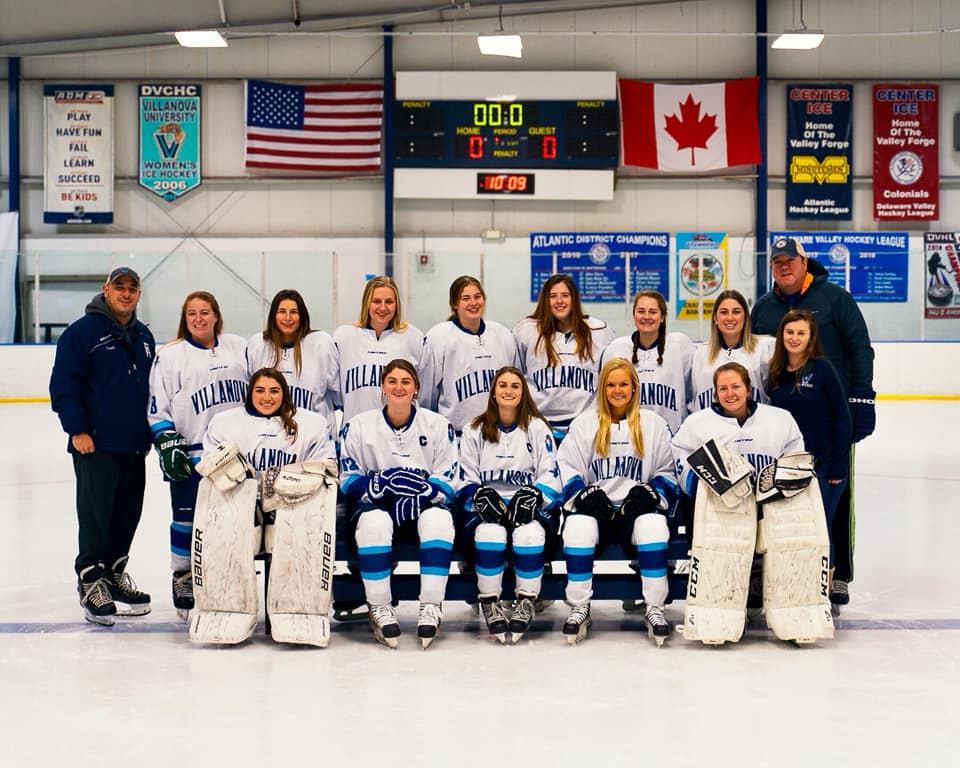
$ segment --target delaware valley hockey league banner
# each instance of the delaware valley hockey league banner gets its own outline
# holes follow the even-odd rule
[[[621,120],[622,164],[675,172],[707,171],[760,162],[758,114],[758,77],[695,85],[668,85],[624,79],[618,80]]]
[[[851,172],[852,144],[852,104],[853,86],[849,84],[787,84],[787,133],[786,218],[791,219],[848,220],[852,218],[853,177]]]
[[[960,233],[926,232],[924,236],[924,253],[926,265],[925,318],[960,318]]]
[[[246,86],[246,129],[245,164],[248,169],[344,173],[379,171],[381,167],[381,136],[383,105],[382,85],[365,83],[298,85],[248,79]]]
[[[44,160],[44,223],[65,224],[104,224],[113,222],[113,85],[44,85],[45,134],[46,140]]]
[[[934,84],[912,84],[877,84],[873,85],[874,129],[873,170],[874,219],[878,221],[893,220],[934,220],[938,218],[939,175],[938,128],[938,86]]]
[[[168,201],[172,201],[201,185],[200,141],[201,133],[200,84],[140,84],[138,88],[140,137],[139,142],[139,185]]]

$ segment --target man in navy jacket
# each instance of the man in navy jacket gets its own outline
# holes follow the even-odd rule
[[[69,438],[67,448],[72,456],[77,483],[78,553],[75,562],[80,600],[88,621],[109,626],[113,624],[118,602],[126,606],[125,614],[140,615],[150,612],[150,596],[138,590],[126,570],[130,547],[141,515],[145,483],[145,458],[151,444],[147,418],[150,368],[155,354],[155,341],[149,329],[135,317],[141,294],[140,277],[130,267],[116,267],[106,279],[101,293],[90,301],[83,316],[68,327],[58,341],[50,384],[51,404]]]

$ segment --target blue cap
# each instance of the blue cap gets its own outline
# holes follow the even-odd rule
[[[111,271],[106,281],[109,284],[115,283],[119,279],[125,276],[131,278],[136,286],[140,286],[140,278],[137,272],[131,268],[126,266],[120,266]]]
[[[778,256],[797,257],[806,255],[800,245],[794,238],[786,237],[779,237],[774,240],[771,250],[770,255],[771,260]]]

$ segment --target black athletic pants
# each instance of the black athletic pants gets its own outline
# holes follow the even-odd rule
[[[145,454],[119,454],[96,451],[90,454],[72,453],[77,486],[76,501],[79,531],[78,538],[78,554],[74,565],[77,574],[90,565],[102,564],[109,569],[118,558],[128,555],[142,512],[145,482]]]

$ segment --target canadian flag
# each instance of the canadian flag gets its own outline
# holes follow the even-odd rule
[[[622,156],[622,164],[676,172],[706,171],[760,162],[760,153],[757,98],[759,77],[697,85],[669,85],[623,79],[619,80]]]

